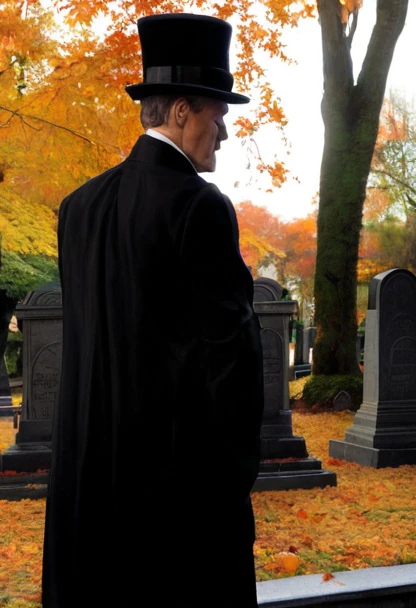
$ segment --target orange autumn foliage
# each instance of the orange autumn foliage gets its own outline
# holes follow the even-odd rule
[[[280,238],[280,231],[281,223],[279,219],[264,207],[255,205],[249,201],[245,201],[235,206],[238,220],[240,237],[240,248],[243,259],[249,267],[254,277],[257,278],[261,265],[267,260],[275,260],[285,256],[282,246],[282,242]]]
[[[65,196],[90,178],[123,160],[142,131],[139,118],[139,108],[124,91],[125,84],[141,81],[140,43],[137,33],[137,18],[153,13],[185,11],[212,15],[233,20],[234,30],[233,42],[237,47],[235,65],[231,66],[236,78],[236,89],[257,96],[257,102],[241,109],[246,113],[237,120],[238,136],[248,137],[265,124],[275,125],[279,136],[285,144],[284,129],[287,121],[279,98],[270,86],[260,57],[272,57],[278,62],[288,62],[287,50],[281,40],[283,27],[296,27],[299,20],[316,16],[315,0],[262,0],[261,6],[252,0],[236,4],[181,0],[105,2],[101,0],[4,0],[1,7],[0,32],[0,194],[2,246],[6,252],[45,254],[53,257],[56,252],[56,217],[59,205]],[[281,159],[275,156],[271,159],[256,158],[253,168],[270,175],[270,182],[278,188],[286,180],[288,172]],[[248,254],[254,264],[264,255],[278,253],[277,248],[254,235],[247,235]]]
[[[379,236],[375,231],[363,226],[360,237],[359,256],[357,267],[357,280],[358,284],[369,284],[372,278],[380,272],[388,269],[382,259],[382,251]]]
[[[0,26],[0,169],[9,183],[13,182],[16,191],[45,204],[55,209],[65,195],[87,179],[123,159],[140,133],[138,108],[125,93],[124,85],[140,81],[140,44],[137,34],[137,18],[154,13],[183,11],[214,15],[234,22],[234,38],[237,48],[237,65],[232,67],[236,80],[236,88],[243,92],[258,91],[259,102],[246,109],[246,114],[237,120],[238,134],[244,137],[271,122],[280,133],[287,122],[279,98],[271,88],[257,54],[273,57],[278,62],[290,61],[281,39],[283,27],[296,27],[299,20],[316,16],[315,0],[262,0],[260,7],[252,0],[241,3],[212,3],[205,0],[161,0],[110,2],[91,0],[56,0],[46,3],[41,0],[3,0]],[[278,187],[285,180],[287,171],[280,159],[276,158],[271,162],[258,161],[259,171],[269,172],[273,183]]]
[[[341,7],[341,20],[343,24],[347,23],[351,13],[355,13],[362,7],[363,0],[339,0]]]
[[[281,262],[285,264],[284,274],[291,276],[296,276],[305,281],[312,280],[315,272],[317,227],[316,224],[316,214],[312,213],[302,218],[297,218],[282,224],[281,238],[285,244],[284,250],[286,254],[286,258]]]
[[[311,214],[306,217],[284,222],[264,207],[255,205],[249,201],[245,201],[236,205],[236,210],[240,231],[240,246],[242,255],[245,261],[250,268],[254,277],[261,276],[262,268],[271,264],[276,268],[278,282],[284,286],[289,283],[307,298],[311,300],[315,267],[316,245],[316,219],[315,214]]]

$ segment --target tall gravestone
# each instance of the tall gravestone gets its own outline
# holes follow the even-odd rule
[[[302,365],[309,362],[304,360],[304,329],[300,324],[296,328],[296,340],[295,345],[294,364],[295,366]]]
[[[56,396],[59,389],[62,342],[62,298],[60,289],[31,291],[16,309],[16,317],[22,322],[23,342],[23,392],[21,416],[15,444],[3,453],[3,469],[29,472],[50,468],[52,417]]]
[[[404,464],[416,464],[416,276],[408,270],[397,268],[382,273],[373,278],[370,284],[364,350],[364,379],[363,402],[355,415],[353,424],[346,432],[344,441],[330,440],[329,454],[334,457],[377,468],[394,467]]]
[[[327,471],[323,471],[321,461],[309,457],[304,438],[293,435],[292,418],[289,397],[289,324],[291,316],[298,310],[296,301],[276,299],[284,292],[281,286],[271,279],[259,278],[254,281],[254,308],[261,325],[261,338],[263,350],[264,384],[264,411],[261,432],[261,457],[260,472],[253,489],[255,491],[300,488],[322,487],[328,485],[336,485],[336,474]]]
[[[311,349],[313,349],[315,339],[316,335],[316,327],[309,327],[304,329],[303,334],[303,361],[306,365],[306,363],[310,363],[310,359]]]

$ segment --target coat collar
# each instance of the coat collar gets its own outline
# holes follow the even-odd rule
[[[148,135],[143,134],[137,141],[126,160],[126,161],[141,162],[151,164],[161,165],[169,168],[175,170],[193,175],[197,174],[196,170],[190,161],[181,153],[176,150],[173,146]]]

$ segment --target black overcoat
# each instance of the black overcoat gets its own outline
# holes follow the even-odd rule
[[[253,280],[239,252],[237,218],[230,200],[198,174],[186,157],[168,144],[143,134],[126,161],[89,181],[62,201],[59,214],[58,244],[63,300],[63,356],[59,399],[55,407],[50,480],[46,511],[43,574],[43,608],[101,608],[145,606],[193,607],[206,606],[256,606],[253,558],[254,527],[250,493],[258,472],[260,453],[259,441],[263,404],[263,375],[259,323],[253,311]]]

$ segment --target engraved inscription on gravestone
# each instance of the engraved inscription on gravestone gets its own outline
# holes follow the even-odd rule
[[[261,337],[263,352],[264,380],[264,391],[265,395],[264,402],[264,410],[263,419],[265,423],[277,418],[279,410],[282,407],[281,398],[283,394],[282,377],[283,353],[283,342],[281,337],[274,329],[263,329],[261,332]]]
[[[380,387],[379,400],[396,401],[414,399],[416,394],[416,320],[415,316],[416,286],[414,279],[409,273],[398,273],[393,279],[387,283],[386,287],[381,289],[380,299],[382,299],[383,305],[380,309]]]
[[[411,399],[416,393],[416,340],[409,337],[404,337],[393,343],[390,354],[390,366],[387,384],[386,399],[404,400]]]
[[[60,364],[62,348],[61,342],[54,342],[43,347],[37,355],[32,368],[32,383],[31,410],[31,419],[37,420],[44,419],[51,419],[57,392],[59,388],[60,372]]]

